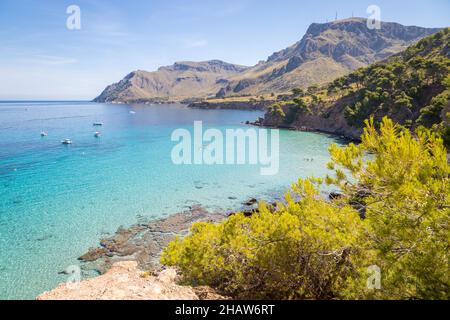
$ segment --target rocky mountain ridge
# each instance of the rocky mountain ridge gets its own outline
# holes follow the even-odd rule
[[[437,32],[439,29],[404,26],[397,23],[382,22],[380,30],[371,30],[367,28],[366,19],[360,18],[351,18],[327,23],[312,23],[300,41],[285,49],[274,53],[266,60],[252,67],[246,67],[217,60],[198,62],[185,61],[176,63],[171,66],[160,67],[157,71],[151,72],[140,70],[132,72],[120,81],[107,87],[94,101],[99,102],[175,102],[185,100],[201,100],[209,97],[250,96],[284,93],[296,87],[305,87],[315,84],[323,84],[359,68],[381,60],[400,52],[413,43],[424,37]]]
[[[228,82],[228,78],[234,75],[245,71],[248,67],[231,64],[218,60],[212,60],[210,61],[197,62],[187,61],[177,62],[170,66],[160,67],[157,71],[151,72],[141,70],[133,71],[120,81],[107,87],[98,97],[93,100],[96,102],[140,102],[144,101],[165,102],[180,101],[180,100],[207,96],[219,91],[222,86]]]
[[[230,83],[221,93],[224,97],[228,94],[262,94],[286,92],[296,87],[306,87],[310,85],[321,85],[355,70],[386,58],[402,51],[418,40],[439,31],[441,29],[430,29],[413,26],[404,26],[398,23],[382,22],[380,30],[372,30],[367,28],[366,19],[360,18],[352,18],[322,24],[314,23],[310,26],[301,40],[288,48],[277,52],[272,55],[265,61],[231,79]]]
[[[445,143],[450,145],[450,129],[448,125],[450,117],[450,27],[431,36],[424,38],[401,53],[393,56],[364,68],[359,69],[348,75],[336,79],[323,87],[311,88],[307,90],[296,89],[285,101],[279,100],[268,109],[261,124],[265,126],[320,131],[341,135],[357,140],[363,132],[364,123],[366,119],[373,118],[378,124],[385,116],[413,131],[421,126],[434,129],[442,134]]]

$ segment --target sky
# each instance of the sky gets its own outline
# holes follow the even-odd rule
[[[161,66],[184,60],[201,61],[215,59],[243,65],[253,65],[266,58],[274,52],[285,48],[300,40],[311,23],[335,20],[336,12],[339,19],[354,16],[367,17],[367,6],[378,5],[381,10],[381,20],[426,27],[450,27],[450,0],[309,0],[145,0],[0,0],[0,100],[91,100],[108,85],[121,79],[133,70],[155,70]],[[81,29],[71,30],[65,24],[71,15],[66,12],[69,5],[78,5],[81,13]]]

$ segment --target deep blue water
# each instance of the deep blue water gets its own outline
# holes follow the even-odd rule
[[[92,246],[97,246],[100,238],[116,231],[119,226],[131,225],[141,218],[155,219],[182,211],[191,203],[199,203],[209,209],[233,210],[240,207],[241,202],[253,196],[269,197],[288,188],[297,178],[313,175],[320,176],[326,173],[325,164],[329,160],[327,148],[335,139],[320,134],[286,131],[280,131],[280,172],[274,176],[260,176],[259,166],[201,165],[174,165],[171,160],[171,151],[175,143],[170,140],[172,131],[178,128],[192,129],[194,120],[202,120],[205,126],[217,128],[223,131],[227,128],[249,128],[241,122],[256,119],[262,112],[222,110],[192,110],[180,105],[114,105],[79,102],[0,102],[0,299],[32,299],[41,292],[51,289],[67,277],[57,273],[78,262],[77,258]],[[73,139],[73,145],[65,146],[60,143],[63,138]],[[93,127],[93,122],[104,122],[101,128]],[[103,132],[100,138],[93,137],[96,130]],[[40,137],[40,131],[48,131],[48,137]]]

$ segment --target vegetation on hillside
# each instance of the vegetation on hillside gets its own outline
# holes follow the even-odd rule
[[[418,129],[415,136],[408,130],[384,117],[378,129],[373,120],[367,121],[360,145],[351,144],[343,148],[334,145],[330,147],[331,159],[329,168],[334,173],[324,179],[314,178],[298,181],[286,195],[286,203],[280,203],[274,208],[263,203],[259,207],[259,212],[247,217],[239,213],[218,224],[204,223],[193,224],[189,236],[171,242],[162,254],[161,263],[179,268],[186,283],[194,285],[208,285],[236,298],[309,299],[355,299],[368,298],[391,299],[450,299],[449,257],[450,247],[450,169],[442,139],[430,130],[422,128]],[[328,201],[321,196],[320,189],[323,184],[335,185],[342,194]],[[375,269],[381,271],[381,287],[367,286]]]
[[[269,114],[283,108],[285,116],[282,121],[285,126],[293,123],[306,112],[312,112],[325,118],[330,114],[330,110],[345,104],[343,110],[347,123],[353,127],[363,127],[365,119],[374,117],[376,123],[380,122],[383,117],[387,116],[396,122],[414,130],[418,126],[432,127],[446,136],[446,141],[450,140],[447,124],[449,115],[450,81],[450,27],[421,40],[416,44],[410,47],[404,52],[386,60],[358,70],[346,76],[337,79],[322,88],[311,87],[306,90],[297,89],[293,90],[292,99],[284,102],[278,102],[278,107],[269,110]]]
[[[415,45],[410,47],[402,54],[392,58],[385,62],[375,64],[365,69],[359,70],[346,77],[334,81],[328,88],[331,91],[346,87],[351,88],[356,102],[348,106],[345,111],[349,123],[362,127],[364,119],[379,114],[389,114],[397,119],[406,119],[414,122],[411,124],[422,125],[429,127],[441,121],[441,113],[450,96],[450,88],[447,83],[450,72],[450,40],[450,29],[446,29],[441,32],[421,40]]]
[[[119,102],[132,103],[171,101],[198,102],[211,97],[223,98],[231,96],[265,96],[277,93],[285,93],[297,86],[305,86],[316,83],[324,84],[361,66],[367,65],[403,50],[410,44],[439,30],[434,28],[424,28],[413,26],[403,26],[396,23],[383,22],[383,28],[376,30],[366,29],[366,18],[351,18],[322,24],[312,24],[300,41],[283,50],[276,52],[266,60],[248,68],[216,60],[197,62],[181,61],[170,66],[160,67],[157,71],[151,72],[140,70],[134,71],[118,82],[107,87],[94,101],[101,102]]]
[[[187,284],[212,286],[235,298],[308,299],[450,299],[449,255],[450,251],[450,172],[445,145],[450,146],[450,72],[450,29],[446,29],[420,41],[400,54],[366,68],[362,68],[323,87],[314,86],[294,89],[291,96],[280,96],[268,111],[272,119],[284,125],[294,124],[301,116],[316,115],[326,118],[334,111],[339,110],[349,125],[357,128],[365,126],[360,145],[351,144],[343,148],[334,145],[330,147],[331,161],[327,167],[334,173],[324,179],[314,178],[297,181],[286,195],[284,203],[279,203],[274,207],[261,203],[258,212],[249,217],[239,213],[218,224],[204,223],[193,224],[190,235],[171,242],[162,254],[161,263],[179,267]],[[323,185],[333,185],[341,194],[325,200],[320,192]],[[381,278],[380,286],[371,286],[374,274],[379,270]]]

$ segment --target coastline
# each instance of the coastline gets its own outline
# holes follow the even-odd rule
[[[176,214],[171,215],[167,218],[160,220],[145,222],[141,222],[138,218],[138,222],[126,228],[121,227],[111,236],[101,239],[96,239],[94,243],[95,247],[85,251],[80,251],[75,258],[80,258],[83,275],[87,278],[104,274],[117,262],[132,261],[137,261],[139,269],[145,271],[159,269],[159,255],[163,248],[177,235],[185,235],[192,223],[199,221],[219,222],[224,219],[231,213],[244,210],[246,214],[250,214],[254,204],[240,206],[239,201],[245,201],[245,199],[240,199],[231,206],[227,206],[224,211],[218,211],[212,208],[207,210],[200,205],[194,205],[188,210],[182,212],[172,211]],[[247,193],[247,197],[254,196],[259,199],[264,199],[268,204],[273,200],[282,198],[283,192],[290,188],[290,183],[295,181],[296,177],[286,183],[281,190],[272,193],[267,197],[263,194],[257,192]],[[60,269],[55,271],[63,274],[60,278],[66,278]],[[112,230],[114,230],[121,224],[116,224]],[[78,254],[85,252],[79,257]],[[231,192],[231,195],[237,196]],[[240,123],[244,123],[243,119]],[[87,245],[84,249],[88,249]],[[129,116],[127,111],[126,116]]]
[[[88,249],[86,253],[79,257],[82,272],[89,274],[95,273],[95,276],[84,277],[77,287],[72,288],[63,283],[48,291],[42,293],[37,296],[36,300],[61,300],[76,299],[80,300],[103,299],[130,299],[137,300],[141,299],[154,300],[160,299],[183,300],[225,300],[230,299],[212,288],[203,286],[193,287],[179,284],[180,276],[175,269],[165,267],[159,263],[159,256],[168,243],[178,236],[183,236],[187,234],[192,224],[198,222],[218,223],[230,216],[239,212],[249,217],[258,212],[258,202],[264,198],[261,196],[256,198],[250,198],[242,203],[241,208],[231,211],[208,211],[199,204],[194,204],[187,210],[169,216],[165,218],[144,222],[139,222],[125,228],[121,226],[114,234],[99,241],[99,246]],[[264,200],[272,212],[276,210],[277,202],[282,200],[282,194],[272,194],[270,201]],[[322,197],[330,199],[338,194],[330,191],[322,191]],[[125,288],[124,282],[117,279],[127,279]],[[141,287],[141,290],[133,290],[137,287]]]
[[[98,274],[104,274],[113,265],[118,262],[125,261],[136,261],[139,268],[144,271],[155,270],[160,267],[159,262],[159,256],[165,246],[178,235],[182,236],[186,234],[193,223],[198,222],[218,222],[227,217],[227,214],[217,211],[209,212],[196,203],[187,210],[169,216],[165,218],[146,222],[139,222],[130,226],[125,228],[121,226],[113,235],[100,240],[98,247],[88,249],[87,252],[78,258],[82,265],[82,270],[86,272],[95,272]]]
[[[184,286],[178,284],[179,276],[174,268],[170,268],[151,273],[147,272],[142,272],[135,261],[124,261],[115,263],[106,273],[98,277],[87,279],[77,284],[70,286],[63,283],[59,285],[54,289],[43,293],[36,297],[36,300],[228,300],[229,298],[221,295],[209,287],[202,286],[198,287]]]
[[[194,204],[187,210],[169,216],[165,218],[144,222],[139,222],[125,228],[121,226],[114,234],[99,241],[99,246],[88,249],[86,253],[79,257],[82,273],[91,275],[82,278],[80,284],[70,288],[66,283],[61,283],[51,290],[40,293],[35,299],[40,300],[66,300],[75,299],[80,300],[103,299],[128,299],[137,300],[141,299],[154,300],[164,299],[177,300],[225,300],[229,298],[208,287],[203,286],[197,287],[178,285],[179,275],[176,270],[162,266],[159,262],[159,257],[163,249],[177,236],[183,236],[187,234],[192,224],[198,222],[208,222],[217,223],[236,213],[241,212],[249,216],[258,211],[257,206],[258,202],[257,198],[250,198],[242,204],[241,209],[230,212],[222,211],[209,211],[198,204]],[[117,279],[127,279],[125,284]],[[137,287],[141,287],[141,290],[133,290]],[[275,202],[270,203],[275,208]],[[277,198],[273,197],[273,201]]]
[[[253,122],[249,122],[249,124],[260,127],[282,129],[305,132],[312,132],[326,134],[354,142],[361,142],[360,137],[362,133],[362,129],[349,126],[341,114],[336,115],[331,118],[324,118],[319,115],[306,115],[298,119],[293,123],[289,125],[285,125],[279,117],[272,115],[266,112],[264,116]]]
[[[143,271],[154,271],[160,269],[159,256],[162,251],[167,245],[171,241],[177,236],[183,236],[187,234],[192,224],[198,222],[206,222],[217,223],[238,212],[242,212],[245,216],[250,216],[257,211],[258,202],[262,200],[263,196],[255,198],[249,198],[241,204],[240,208],[230,211],[221,210],[209,211],[199,204],[194,204],[187,210],[173,214],[165,218],[143,222],[139,222],[127,227],[120,226],[113,235],[100,239],[98,246],[89,248],[85,253],[78,258],[82,265],[82,270],[89,273],[93,272],[99,275],[106,273],[115,263],[126,261],[136,261],[139,269]],[[282,194],[279,197],[274,195],[270,197],[270,201],[264,200],[274,208],[277,201],[280,201]]]
[[[186,235],[194,222],[206,222],[219,223],[231,215],[241,211],[246,217],[258,212],[257,205],[264,197],[261,195],[249,198],[242,203],[240,207],[230,211],[221,210],[209,211],[200,204],[193,204],[184,211],[172,214],[165,218],[135,223],[127,227],[120,226],[113,235],[100,239],[98,247],[91,247],[82,255],[78,257],[83,273],[96,276],[86,276],[86,280],[99,277],[107,273],[118,264],[129,262],[136,262],[136,271],[160,273],[164,268],[159,262],[159,256],[168,243],[176,237]],[[346,143],[357,140],[330,132],[315,130],[304,130],[300,128],[290,128],[274,127],[283,130],[304,131],[327,135],[344,140]],[[264,201],[276,209],[276,201],[282,201],[283,192],[270,195],[269,199],[265,198]],[[261,127],[271,128],[261,124],[256,121],[245,124]],[[324,192],[323,197],[330,197],[334,192]],[[286,190],[290,189],[288,184]]]
[[[260,120],[264,121],[264,117],[253,122],[246,122],[247,125],[270,129],[275,129],[292,131],[303,132],[309,132],[326,135],[330,137],[342,140],[346,143],[350,143],[352,142],[356,143],[360,143],[361,139],[349,134],[342,132],[338,132],[331,130],[311,128],[312,127],[300,126],[301,127],[295,126],[271,125],[265,124],[260,121]]]
[[[215,110],[219,109],[234,110],[264,110],[268,108],[274,101],[230,101],[214,102],[204,101],[202,102],[196,102],[188,104],[188,108],[199,109],[206,109]]]

